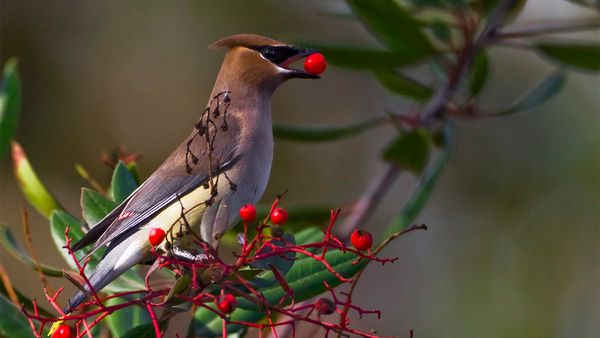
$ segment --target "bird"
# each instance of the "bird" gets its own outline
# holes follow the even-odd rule
[[[91,285],[97,293],[125,271],[148,259],[152,249],[147,237],[151,229],[160,228],[175,238],[189,228],[197,230],[203,241],[215,247],[225,231],[239,220],[239,209],[246,204],[254,204],[262,197],[269,179],[273,159],[274,143],[272,128],[271,99],[274,92],[282,83],[292,78],[318,79],[318,75],[290,67],[291,63],[318,52],[262,36],[250,34],[239,34],[220,39],[209,46],[214,49],[223,48],[227,50],[207,104],[191,133],[151,175],[124,201],[97,223],[78,241],[72,247],[73,252],[92,245],[86,257],[105,246],[105,252],[88,278],[89,282],[68,301],[63,313],[69,314],[89,297]],[[184,247],[191,241],[184,235],[172,244]],[[156,250],[168,251],[166,240]]]

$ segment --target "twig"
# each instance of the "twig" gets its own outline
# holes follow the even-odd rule
[[[600,20],[597,16],[593,18],[565,19],[531,23],[521,25],[517,25],[503,29],[500,33],[496,34],[493,38],[486,40],[486,43],[492,42],[503,39],[523,38],[556,33],[563,33],[590,30],[600,28]]]
[[[29,225],[28,213],[26,208],[22,205],[22,224],[28,249],[35,264],[35,269],[42,284],[44,288],[48,290],[48,292],[53,294],[54,291],[49,284],[47,279],[42,270],[40,261],[34,246]]]
[[[18,297],[6,272],[2,264],[0,262],[0,278],[6,290],[7,294],[9,298],[16,306],[20,306],[19,302]]]
[[[372,180],[367,189],[355,203],[352,211],[341,226],[339,232],[341,238],[346,237],[355,229],[367,220],[374,212],[376,207],[391,187],[402,171],[400,167],[395,164],[388,164],[383,172]]]

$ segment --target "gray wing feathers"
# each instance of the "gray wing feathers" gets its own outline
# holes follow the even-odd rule
[[[208,128],[209,132],[200,137],[196,129],[147,180],[125,202],[99,222],[103,226],[89,235],[84,236],[80,242],[79,248],[96,241],[88,256],[103,246],[132,229],[145,223],[158,212],[189,192],[206,183],[210,177],[215,177],[231,168],[239,159],[239,155],[236,155],[236,147],[241,132],[237,119],[231,115],[227,119],[227,128],[220,128],[215,124]],[[121,218],[116,215],[124,215],[131,212],[131,216]]]

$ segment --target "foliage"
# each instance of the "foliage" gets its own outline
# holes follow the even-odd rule
[[[550,39],[535,39],[558,30],[545,24],[523,28],[509,26],[527,1],[501,0],[377,0],[348,0],[349,17],[366,28],[375,40],[373,44],[348,46],[325,43],[308,43],[323,53],[330,63],[343,69],[368,72],[390,93],[415,102],[419,107],[415,115],[394,112],[348,125],[324,128],[274,126],[275,137],[291,141],[317,143],[341,140],[384,125],[393,125],[398,132],[380,152],[389,177],[394,179],[403,171],[419,176],[419,184],[408,200],[398,207],[398,212],[372,251],[361,252],[343,244],[349,233],[370,216],[379,196],[385,195],[391,181],[374,179],[368,193],[361,197],[369,207],[352,211],[340,226],[334,227],[339,214],[322,207],[290,206],[290,217],[282,237],[274,238],[268,221],[237,225],[225,240],[230,241],[238,232],[238,250],[233,262],[227,262],[215,253],[211,262],[188,262],[154,251],[156,261],[144,279],[138,269],[129,270],[94,297],[80,315],[60,314],[82,335],[91,329],[95,335],[101,326],[115,337],[144,337],[163,333],[175,313],[193,311],[193,318],[188,329],[189,336],[243,336],[249,329],[274,331],[277,326],[295,328],[300,322],[315,326],[327,334],[357,334],[368,338],[376,335],[354,330],[347,321],[349,309],[361,315],[379,312],[362,309],[352,302],[352,292],[369,262],[389,263],[395,259],[379,258],[379,252],[396,237],[424,226],[411,226],[428,200],[451,156],[454,145],[452,120],[509,115],[544,104],[560,92],[566,81],[565,70],[599,71],[600,67],[600,46],[596,43]],[[53,241],[70,268],[65,271],[39,262],[33,252],[28,253],[4,225],[0,225],[0,242],[12,256],[48,277],[69,276],[70,281],[83,280],[102,256],[101,250],[93,254],[83,267],[78,264],[84,254],[72,254],[69,243],[81,238],[91,224],[95,224],[127,198],[140,185],[134,156],[115,163],[111,181],[106,190],[79,165],[76,169],[94,189],[84,188],[81,196],[82,220],[66,211],[41,181],[15,137],[21,100],[21,87],[16,59],[11,59],[5,65],[0,95],[0,156],[6,154],[11,147],[15,176],[26,198],[49,222]],[[480,96],[493,78],[489,48],[497,46],[525,48],[549,60],[555,70],[524,94],[505,106],[487,110],[481,108]],[[16,337],[45,334],[49,323],[57,319],[6,282],[9,278],[3,278],[0,299],[3,319],[0,323],[0,335]],[[328,293],[336,307],[340,321],[328,321],[315,314],[314,296]],[[238,308],[230,314],[221,313],[213,304],[223,292],[235,294]],[[430,72],[430,81],[423,82],[412,76],[415,69]],[[47,301],[57,310],[59,292],[47,296]],[[267,218],[279,202],[279,197],[272,206],[258,209]],[[152,277],[164,282],[153,289],[146,282]],[[347,294],[334,289],[344,283],[351,287]],[[207,253],[212,250],[197,238],[195,243]],[[588,27],[577,25],[578,29],[598,27],[597,19]],[[572,0],[585,6],[598,7],[586,1]],[[159,319],[154,313],[157,309],[164,310]],[[556,26],[569,30],[568,22]],[[329,222],[324,229],[320,228],[328,217]]]

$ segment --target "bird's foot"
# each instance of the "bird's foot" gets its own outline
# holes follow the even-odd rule
[[[199,253],[197,250],[191,249],[190,250],[181,248],[176,246],[172,246],[171,253],[174,258],[187,262],[194,263],[200,263],[207,264],[213,261],[215,259],[209,254],[203,253]]]

